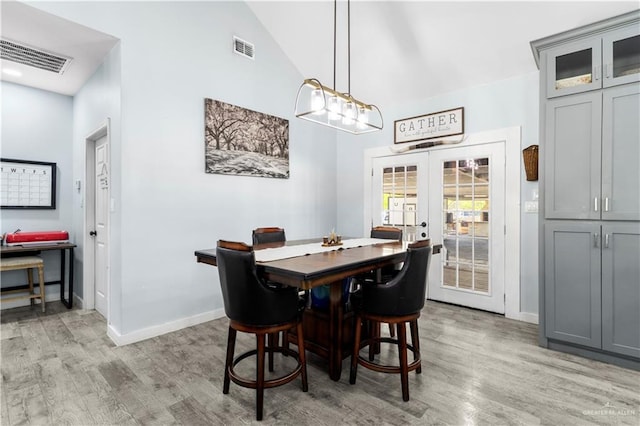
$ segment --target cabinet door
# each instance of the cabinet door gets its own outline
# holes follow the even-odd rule
[[[601,126],[602,96],[599,91],[553,99],[547,102],[546,112],[544,160],[545,174],[545,217],[552,219],[600,219],[600,198]]]
[[[602,219],[611,220],[640,220],[640,125],[639,121],[640,113],[640,85],[632,84],[606,89],[603,94],[602,165]]]
[[[606,87],[640,81],[640,27],[636,25],[628,28],[622,28],[607,35],[603,39],[603,87]]]
[[[640,224],[636,223],[603,224],[602,230],[604,238],[602,252],[602,337],[603,349],[622,354],[640,358]]]
[[[546,73],[547,97],[550,98],[602,88],[601,73],[601,39],[598,37],[589,39],[577,41],[547,50]]]
[[[545,223],[545,335],[549,338],[597,348],[601,348],[601,305],[600,282],[600,245],[599,224],[591,222],[572,222],[568,223],[552,221]]]

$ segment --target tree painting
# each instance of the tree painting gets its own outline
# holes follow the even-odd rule
[[[242,175],[264,177],[289,178],[289,125],[288,120],[243,108],[215,100],[205,98],[205,173]]]

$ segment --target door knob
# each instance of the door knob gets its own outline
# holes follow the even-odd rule
[[[97,235],[97,231],[90,231],[89,234],[91,236],[95,236]]]

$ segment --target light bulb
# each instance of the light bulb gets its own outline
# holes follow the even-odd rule
[[[363,107],[359,107],[358,109],[357,122],[357,128],[360,129],[364,129],[367,127],[368,119],[368,114],[367,109]]]
[[[329,98],[328,105],[329,114],[328,116],[330,120],[338,120],[338,119],[340,115],[340,104],[339,99],[337,96],[333,96]]]
[[[310,108],[314,115],[324,114],[325,102],[323,92],[321,89],[316,89],[311,92]]]
[[[352,125],[356,116],[356,107],[354,103],[352,102],[347,102],[343,105],[342,116],[343,114],[342,123],[345,125]]]

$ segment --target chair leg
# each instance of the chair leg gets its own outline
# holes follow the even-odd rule
[[[303,392],[307,392],[308,390],[307,370],[306,359],[306,355],[304,346],[303,326],[301,320],[297,325],[297,342],[299,355],[299,359],[301,364],[302,369],[301,373],[302,377],[302,388]]]
[[[39,286],[40,292],[40,298],[42,307],[41,308],[43,313],[44,313],[46,308],[45,304],[45,300],[44,279],[44,268],[41,264],[41,266],[38,266]]]
[[[358,314],[356,317],[355,329],[354,334],[355,334],[354,339],[350,370],[350,384],[355,384],[357,371],[358,359],[360,349],[361,335],[361,331],[362,319]]]
[[[369,325],[368,330],[369,328],[369,334],[370,338],[377,338],[381,337],[381,323],[370,320],[367,321]],[[373,361],[376,354],[380,354],[381,347],[380,342],[376,341],[369,345],[369,361]]]
[[[412,344],[414,348],[414,362],[420,355],[420,343],[418,331],[418,325],[417,320],[410,321],[410,327]],[[421,374],[421,363],[416,370],[416,374]]]
[[[236,330],[229,326],[228,333],[227,351],[226,356],[224,375],[223,394],[228,394],[229,392],[230,381],[229,370],[232,367],[236,339]]]
[[[289,349],[288,330],[286,330],[282,332],[282,337],[283,341],[282,346],[284,349]],[[282,354],[282,355],[286,357],[288,355],[285,350]]]
[[[395,330],[392,324],[388,324],[389,328],[389,333],[391,338],[395,338]]]
[[[273,349],[274,349],[278,346],[279,342],[279,333],[270,333],[268,336],[268,347],[273,350],[268,351],[268,371],[273,373],[274,369],[274,354]]]
[[[256,420],[260,421],[263,417],[264,382],[265,341],[265,335],[260,333],[256,335],[257,337],[257,354],[256,369],[257,373],[256,382]]]
[[[402,389],[403,401],[409,401],[408,371],[407,350],[406,332],[406,328],[405,323],[402,322],[397,324],[398,338],[399,357],[401,381]]]
[[[34,287],[32,269],[34,268],[27,268],[27,275],[29,288],[29,292],[30,296],[34,296]],[[33,306],[34,304],[34,300],[32,297],[30,300],[30,305]]]

